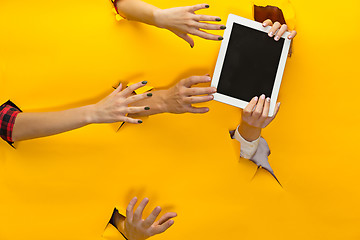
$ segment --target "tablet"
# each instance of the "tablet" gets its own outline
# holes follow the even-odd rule
[[[216,87],[218,92],[213,95],[215,100],[241,108],[245,108],[246,106],[253,97],[263,94],[271,98],[269,116],[274,114],[275,107],[291,41],[287,37],[291,33],[287,32],[277,41],[267,35],[271,27],[263,27],[261,23],[230,14],[227,21],[226,28],[212,79],[211,86]]]

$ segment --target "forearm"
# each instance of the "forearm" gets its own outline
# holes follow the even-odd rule
[[[251,142],[259,138],[261,134],[261,128],[258,128],[251,126],[244,122],[241,122],[239,126],[239,132],[242,137],[246,140],[250,142]]]
[[[61,111],[55,112],[33,113],[19,113],[16,119],[14,126],[12,135],[13,141],[18,141],[42,137],[53,135],[68,131],[82,127],[92,122],[91,115],[92,105],[87,106]]]
[[[119,13],[121,15],[127,19],[130,20],[142,22],[147,24],[157,26],[155,15],[156,11],[160,9],[148,3],[147,3],[140,0],[119,0],[116,2],[116,6]]]

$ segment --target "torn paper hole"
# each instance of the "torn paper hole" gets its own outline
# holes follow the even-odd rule
[[[282,187],[282,185],[281,184],[275,175],[273,170],[270,165],[268,161],[268,157],[271,153],[270,149],[265,139],[261,137],[259,141],[258,147],[253,157],[250,159],[249,160],[255,163],[258,167],[259,168],[257,169],[262,168],[269,172]],[[231,138],[234,139],[234,136],[235,130],[231,130],[233,131],[229,131]]]
[[[273,23],[277,21],[281,24],[287,24],[289,30],[295,30],[295,12],[293,7],[289,1],[285,0],[275,0],[269,1],[257,0],[253,2],[254,7],[253,10],[254,21],[263,22],[268,19],[271,19]],[[293,51],[292,46],[293,41],[292,40],[288,56],[291,57]]]

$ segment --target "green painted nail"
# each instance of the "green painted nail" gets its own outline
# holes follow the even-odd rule
[[[154,94],[151,93],[147,93],[147,96],[150,97]]]
[[[142,120],[138,120],[138,123],[143,123],[143,121]]]
[[[150,110],[150,107],[146,107],[143,109],[147,110]]]
[[[217,21],[221,21],[221,19],[219,18],[214,19]]]
[[[147,84],[147,81],[142,81],[142,84]]]
[[[220,26],[220,29],[226,29],[226,26]]]
[[[211,7],[209,5],[205,5],[206,9],[207,8]]]
[[[223,37],[219,37],[218,40],[223,40]]]

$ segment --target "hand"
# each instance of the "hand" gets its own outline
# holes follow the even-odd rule
[[[279,110],[280,102],[276,104],[274,116],[270,117],[268,116],[270,104],[270,98],[265,98],[264,94],[259,97],[254,97],[244,109],[242,115],[242,121],[239,127],[239,133],[245,140],[250,141],[254,141],[259,137],[261,133],[261,129],[269,125],[276,116]]]
[[[268,34],[269,37],[274,37],[274,41],[278,41],[280,38],[288,29],[287,25],[285,24],[282,25],[278,22],[273,23],[270,19],[268,19],[263,22],[263,27],[270,26],[272,26]],[[294,30],[293,30],[288,37],[288,39],[293,39],[297,34],[298,33]]]
[[[159,206],[155,208],[149,216],[144,220],[142,217],[143,211],[149,201],[149,198],[144,198],[141,202],[138,207],[134,213],[134,207],[138,199],[135,196],[130,202],[126,210],[126,218],[123,224],[123,233],[128,240],[143,240],[155,235],[162,233],[172,226],[174,222],[173,218],[177,216],[177,213],[171,212],[165,213],[157,222],[156,219],[162,210]]]
[[[155,20],[157,26],[161,28],[165,28],[169,30],[190,44],[191,47],[194,47],[194,41],[188,34],[195,35],[205,39],[214,40],[222,40],[223,36],[211,34],[199,29],[214,30],[222,30],[226,28],[224,25],[213,24],[204,22],[205,21],[221,21],[220,17],[204,15],[198,15],[194,12],[198,10],[209,8],[209,5],[205,4],[199,4],[193,6],[179,7],[167,9],[159,9],[154,12]]]
[[[165,105],[166,103],[165,111],[171,113],[177,113],[177,114],[189,112],[192,113],[205,113],[210,110],[206,107],[197,108],[192,106],[192,104],[206,102],[213,100],[213,96],[208,94],[212,94],[216,92],[216,88],[212,87],[190,87],[199,83],[206,83],[211,81],[211,78],[208,76],[193,76],[182,80],[175,85],[171,88],[167,90],[164,99]],[[197,96],[199,95],[206,95],[204,96]]]
[[[93,123],[104,123],[123,122],[127,122],[137,124],[142,123],[142,121],[138,119],[134,119],[126,116],[128,114],[133,114],[142,112],[150,110],[150,108],[145,106],[131,107],[127,106],[135,102],[151,97],[152,95],[151,93],[147,93],[136,95],[132,95],[132,92],[137,89],[142,87],[148,83],[144,81],[132,85],[123,90],[122,89],[122,83],[107,97],[96,104],[92,106],[92,116],[90,122]]]
[[[255,97],[253,98],[245,108],[243,111],[242,116],[242,121],[250,126],[257,128],[264,128],[271,123],[271,122],[276,116],[278,112],[280,106],[280,102],[276,104],[275,111],[274,115],[271,117],[268,116],[269,112],[270,102],[270,98],[265,99],[265,95],[264,94],[259,97],[261,98]]]

